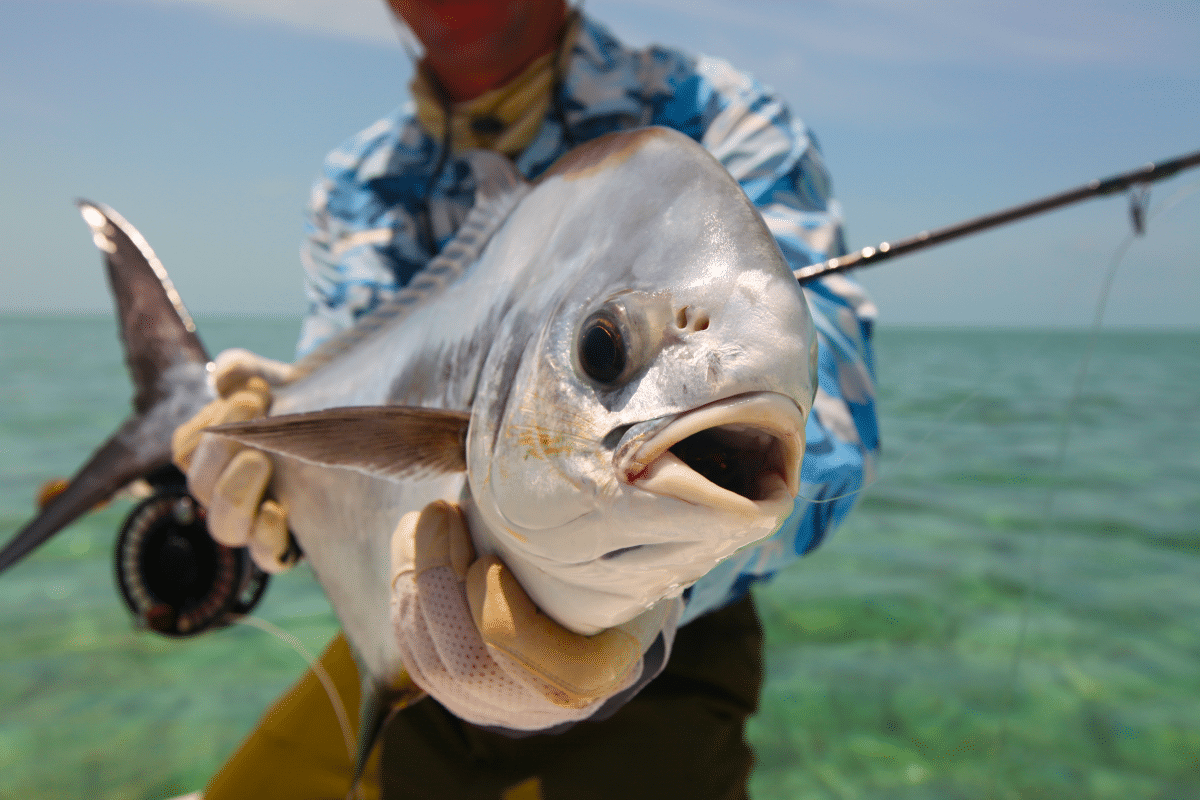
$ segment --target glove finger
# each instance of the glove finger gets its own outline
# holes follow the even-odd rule
[[[238,443],[209,434],[203,434],[200,438],[200,443],[194,450],[187,473],[188,490],[201,505],[207,508],[212,505],[215,488],[226,468],[236,454],[247,449]]]
[[[232,397],[243,392],[249,393],[259,398],[264,410],[260,416],[265,414],[265,409],[269,407],[271,400],[271,389],[265,380],[260,377],[254,376],[249,378],[244,382],[238,385],[228,386],[226,393],[222,394],[223,397]]]
[[[207,405],[191,419],[176,429],[172,438],[173,460],[183,470],[188,473],[196,459],[196,451],[204,437],[204,430],[209,427],[231,422],[244,422],[264,416],[270,403],[269,391],[264,393],[243,389],[226,398],[215,400]]]
[[[216,400],[206,405],[193,417],[175,429],[172,438],[172,457],[175,464],[186,473],[193,463],[195,452],[201,441],[204,429],[220,423],[226,412],[226,400]]]
[[[289,380],[293,371],[292,365],[267,358],[241,348],[233,348],[220,353],[214,361],[213,380],[219,396],[225,396],[244,386],[254,377],[263,381],[263,390],[269,392],[268,385],[281,385]]]
[[[414,511],[403,515],[392,535],[390,552],[391,568],[391,585],[393,598],[398,597],[401,590],[399,583],[402,579],[412,582],[415,559],[415,540],[414,533],[422,512]]]
[[[477,684],[483,681],[492,691],[510,679],[497,670],[471,618],[462,583],[473,554],[463,518],[457,507],[437,500],[420,511],[406,514],[398,525],[392,539],[393,611],[407,657],[410,672],[435,693],[470,696],[476,704],[492,705],[487,698],[489,689]]]
[[[593,636],[583,636],[567,629],[539,611],[510,570],[496,556],[487,556],[473,563],[467,575],[466,587],[473,618],[486,645],[516,662],[525,670],[566,695],[566,701],[572,705],[608,696],[627,680],[630,674],[641,662],[642,646],[635,636],[619,627],[607,629]]]
[[[474,626],[461,583],[449,567],[443,566],[423,570],[415,579],[417,609],[428,637],[429,653],[425,660],[437,660],[452,680],[463,683],[465,688],[477,678],[483,666],[491,660],[485,645]]]
[[[497,648],[489,647],[488,652],[491,659],[503,673],[528,691],[562,709],[580,710],[593,707],[606,697],[619,692],[636,682],[642,671],[642,663],[640,659],[631,668],[626,675],[600,697],[594,697],[576,692],[565,690],[558,685],[545,679],[539,674],[530,671],[527,665],[509,656]]]
[[[464,518],[458,506],[442,501],[434,501],[419,512],[405,515],[393,536],[392,545],[393,582],[402,571],[411,570],[418,576],[428,570],[440,567],[449,567],[460,582],[465,579],[470,564],[474,559],[474,552]]]
[[[292,545],[291,537],[288,529],[286,512],[280,504],[269,499],[262,502],[249,534],[248,546],[251,557],[259,568],[271,575],[291,569],[298,562],[298,552]]]
[[[189,487],[194,497],[206,506],[210,503],[215,483],[224,471],[226,463],[243,449],[242,445],[204,432],[204,428],[230,422],[243,422],[264,416],[270,399],[252,391],[238,391],[229,397],[211,403],[183,427],[191,427],[198,418],[207,423],[202,428],[194,429],[197,443],[192,449],[186,469]],[[182,448],[186,449],[189,443],[180,436]]]
[[[208,525],[210,533],[216,541],[231,547],[245,546],[249,540],[251,530],[256,519],[262,499],[271,475],[271,461],[267,455],[257,450],[243,449],[231,459],[214,484],[211,502],[208,506]]]
[[[481,724],[499,725],[512,719],[512,711],[494,695],[495,689],[510,680],[500,672],[491,676],[491,680],[477,681],[464,685],[446,665],[435,647],[414,593],[403,593],[407,599],[393,600],[393,619],[401,660],[414,682],[453,712],[467,719],[477,720]],[[489,660],[485,649],[480,664],[485,670]],[[415,590],[415,584],[410,584],[409,589]]]
[[[229,395],[224,401],[225,405],[225,412],[218,424],[233,422],[243,422],[265,416],[270,400],[269,390],[263,390],[258,385],[261,381],[256,382],[252,381],[250,385]]]
[[[530,718],[529,714],[542,715],[556,708],[577,711],[591,705],[591,701],[575,698],[542,683],[523,669],[507,669],[494,658],[495,653],[481,639],[466,602],[461,581],[449,566],[427,568],[415,577],[416,616],[421,621],[415,629],[423,632],[424,638],[418,641],[409,636],[410,654],[417,659],[424,677],[443,684],[440,699],[452,706],[458,700],[465,700],[472,715],[492,715],[498,719]]]
[[[596,703],[575,701],[560,690],[548,686],[519,665],[507,666],[498,662],[480,636],[465,595],[463,579],[474,556],[466,526],[458,507],[439,501],[402,517],[392,537],[392,618],[401,659],[413,680],[453,713],[478,724],[512,727],[524,730],[538,730],[587,716]]]

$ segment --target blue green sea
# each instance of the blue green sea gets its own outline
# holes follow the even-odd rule
[[[884,453],[878,476],[845,526],[817,552],[756,593],[768,635],[768,681],[750,734],[758,757],[751,796],[766,799],[1047,798],[1183,800],[1200,797],[1200,332],[1100,332],[1079,397],[1069,400],[1089,336],[1083,332],[888,328],[878,331],[877,350]],[[116,531],[131,504],[121,500],[75,524],[0,579],[0,798],[165,798],[201,788],[266,707],[305,667],[296,652],[256,629],[237,626],[183,642],[135,630],[115,591],[112,550]],[[105,317],[0,317],[0,537],[7,539],[34,511],[34,494],[46,478],[69,475],[126,414],[130,392],[112,322]],[[275,578],[258,613],[318,651],[337,628],[327,603],[306,568]],[[200,330],[211,352],[238,344],[281,359],[291,355],[295,321],[200,319]]]

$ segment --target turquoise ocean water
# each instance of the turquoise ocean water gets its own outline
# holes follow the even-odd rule
[[[809,558],[756,593],[768,635],[768,682],[750,733],[759,759],[751,790],[754,798],[1200,798],[1200,342],[1200,333],[1102,332],[1072,419],[1061,467],[1055,458],[1076,370],[1087,346],[1087,334],[1068,332],[884,329],[877,337],[884,454],[878,482],[867,490],[849,524]],[[180,643],[134,630],[115,590],[111,549],[128,501],[89,514],[0,580],[0,798],[165,798],[199,788],[255,722],[265,705],[301,673],[304,663],[291,649],[253,628],[235,627]],[[127,413],[130,391],[110,319],[46,318],[0,316],[0,537],[6,539],[33,513],[33,495],[45,478],[70,474]],[[306,568],[275,579],[257,613],[318,651],[337,628],[325,600]],[[212,352],[237,344],[280,358],[289,357],[296,323],[264,320],[201,320],[201,333]]]

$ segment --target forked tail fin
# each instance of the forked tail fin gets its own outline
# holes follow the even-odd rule
[[[101,204],[80,200],[78,206],[98,248],[103,252],[118,315],[119,331],[135,390],[133,400],[134,412],[74,475],[66,489],[52,500],[0,550],[0,573],[7,569],[89,510],[136,479],[169,465],[172,432],[214,397],[206,379],[209,358],[195,331],[195,326],[160,262],[140,233],[113,210]]]

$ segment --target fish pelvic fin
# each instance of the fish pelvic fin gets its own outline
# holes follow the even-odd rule
[[[349,797],[354,797],[365,771],[366,765],[388,722],[400,711],[425,697],[426,693],[413,682],[406,672],[401,672],[397,679],[389,685],[381,683],[370,677],[369,672],[360,666],[360,672],[365,676],[362,681],[360,715],[357,748]]]
[[[434,258],[391,298],[357,321],[353,327],[325,342],[293,365],[292,379],[296,379],[311,373],[393,321],[402,318],[431,298],[438,295],[477,261],[487,243],[531,187],[516,170],[511,161],[495,152],[473,151],[468,156],[477,187],[474,205],[456,234]]]
[[[117,311],[120,335],[134,387],[134,412],[73,476],[66,489],[49,503],[0,550],[0,572],[6,570],[71,523],[134,480],[171,465],[171,437],[174,429],[195,414],[213,395],[207,381],[208,356],[195,331],[195,326],[166,272],[142,235],[114,210],[101,204],[79,199],[77,205],[103,255]]]
[[[361,473],[393,480],[400,480],[424,475],[460,472],[466,469],[465,443],[470,417],[467,412],[403,406],[366,406],[338,408],[215,426],[205,430],[264,451],[294,458],[314,465],[352,469]]]

